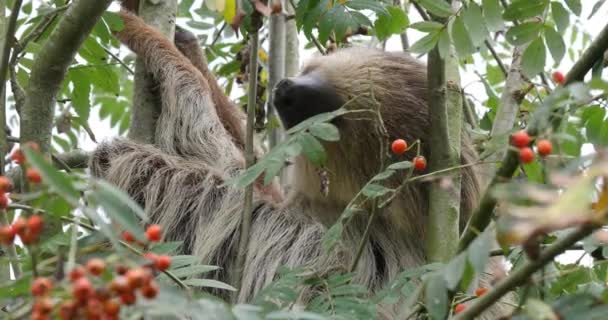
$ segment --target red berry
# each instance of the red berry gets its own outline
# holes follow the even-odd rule
[[[60,305],[59,310],[59,315],[62,320],[68,320],[75,319],[76,306],[74,302],[71,300],[67,300]]]
[[[127,231],[123,231],[122,236],[123,240],[130,243],[134,242],[136,240],[134,236],[129,232]]]
[[[93,293],[93,288],[91,282],[85,277],[83,277],[74,282],[72,289],[72,293],[75,298],[79,301],[86,301]]]
[[[563,85],[565,82],[565,77],[563,73],[559,71],[556,71],[552,73],[552,78],[554,82],[560,85]]]
[[[132,305],[135,303],[136,299],[136,297],[134,293],[132,292],[127,292],[120,295],[120,299],[123,305]]]
[[[397,139],[395,140],[394,140],[391,146],[391,149],[394,154],[399,155],[403,154],[407,149],[407,144],[405,140],[401,139]]]
[[[37,296],[38,297],[46,295],[52,288],[53,286],[51,280],[47,278],[43,277],[39,277],[33,280],[31,287],[31,292],[33,296]]]
[[[42,217],[38,215],[33,215],[27,219],[27,227],[31,232],[35,234],[39,234],[42,230],[44,222]]]
[[[161,240],[162,234],[162,230],[161,226],[157,224],[149,225],[146,231],[146,236],[149,241],[156,242]]]
[[[164,271],[168,269],[170,267],[171,263],[171,257],[166,255],[160,255],[162,256],[158,256],[155,261],[155,268],[160,271]]]
[[[423,171],[426,169],[427,163],[425,157],[421,156],[418,156],[413,159],[414,167],[416,171]]]
[[[42,178],[40,174],[36,169],[32,168],[28,168],[26,171],[26,175],[27,179],[30,183],[37,184],[41,182],[42,180]]]
[[[69,272],[68,276],[71,282],[72,281],[73,282],[85,276],[85,269],[81,266],[76,266]]]
[[[538,141],[537,140],[536,146],[537,144],[537,148],[539,155],[543,157],[548,155],[551,154],[552,150],[552,144],[549,140],[543,139]]]
[[[5,176],[0,176],[0,192],[7,192],[11,191],[12,187],[12,183],[10,179]]]
[[[105,263],[102,259],[96,258],[92,258],[94,259],[89,260],[86,265],[86,268],[89,273],[93,275],[98,276],[104,272],[105,268]]]
[[[150,252],[147,252],[143,254],[143,257],[148,260],[155,261],[158,257],[159,256],[154,253]]]
[[[520,161],[525,164],[532,162],[534,159],[534,153],[532,149],[528,147],[527,147],[520,149],[519,156]]]
[[[21,150],[22,149],[16,149],[11,155],[11,161],[12,159],[15,163],[20,164],[20,165],[25,163],[25,156]]]
[[[120,264],[118,265],[116,265],[115,268],[116,273],[120,275],[125,275],[129,269],[127,266]]]
[[[475,294],[477,297],[481,297],[483,295],[488,291],[489,291],[489,289],[485,287],[480,287],[476,289]]]
[[[156,297],[158,295],[159,289],[158,285],[154,282],[150,282],[141,289],[141,292],[144,297],[148,299],[152,299]]]
[[[13,228],[10,226],[0,226],[0,243],[1,243],[8,246],[14,243],[15,236],[15,232]]]
[[[49,314],[52,311],[53,307],[53,302],[50,298],[44,297],[36,299],[36,300],[33,306],[34,313],[35,312],[37,312],[42,314],[45,315]]]
[[[457,304],[455,307],[455,314],[457,314],[465,310],[466,309],[466,305],[464,304]]]
[[[129,283],[126,277],[122,276],[117,276],[111,281],[110,286],[110,290],[115,293],[117,294],[121,294],[127,292],[131,290]]]
[[[1,209],[5,209],[7,208],[9,203],[9,199],[6,193],[3,193],[1,190],[0,197],[0,207]]]
[[[511,142],[515,147],[519,148],[523,148],[528,146],[530,142],[530,137],[527,133],[526,131],[522,130],[512,134],[511,138]]]
[[[101,317],[103,313],[104,307],[100,300],[93,298],[91,298],[87,300],[86,311],[89,320],[90,319],[97,319]]]
[[[116,316],[119,314],[120,310],[120,305],[117,301],[113,300],[109,300],[104,303],[104,311],[106,315],[112,316]]]
[[[27,229],[27,221],[25,218],[21,217],[18,218],[13,222],[12,227],[17,235],[22,236],[25,232]]]
[[[133,289],[139,288],[144,285],[145,280],[146,276],[145,272],[143,268],[136,268],[129,270],[126,275],[127,280],[130,288]]]
[[[28,245],[34,244],[38,239],[38,235],[32,232],[28,229],[26,229],[24,233],[20,235],[20,238],[23,244]]]

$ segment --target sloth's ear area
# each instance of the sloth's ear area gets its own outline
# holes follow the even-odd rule
[[[337,93],[334,87],[320,75],[316,72],[311,72],[300,76],[281,80],[273,90],[274,100],[274,105],[285,127],[290,128],[307,119],[318,114],[337,110],[344,104],[343,100]]]

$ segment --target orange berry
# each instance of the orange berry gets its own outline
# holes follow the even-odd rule
[[[48,315],[43,314],[39,312],[32,312],[31,320],[50,320],[50,316]]]
[[[27,229],[27,221],[24,217],[20,217],[14,222],[13,222],[12,226],[14,230],[17,235],[21,236],[24,234]]]
[[[394,154],[399,155],[403,154],[407,149],[407,144],[405,140],[401,139],[397,139],[395,140],[394,140],[391,146],[391,149]]]
[[[36,169],[32,168],[28,168],[26,171],[26,177],[29,182],[35,184],[39,184],[42,180],[42,178],[40,174]]]
[[[559,71],[556,71],[552,73],[552,78],[554,82],[560,85],[562,85],[564,84],[566,79],[563,73]]]
[[[37,296],[38,297],[46,295],[49,291],[51,291],[53,286],[51,280],[47,278],[43,277],[39,277],[33,280],[31,287],[31,292],[33,296]]]
[[[142,286],[141,292],[144,297],[148,299],[152,299],[156,297],[158,295],[159,289],[158,285],[154,282],[151,282],[143,287]]]
[[[120,305],[117,301],[113,300],[109,300],[104,303],[104,311],[106,315],[111,316],[116,316],[119,314],[120,310]]]
[[[93,288],[91,282],[85,277],[83,277],[74,282],[74,283],[72,287],[72,293],[75,298],[79,301],[86,301],[93,293]]]
[[[25,156],[21,150],[21,149],[17,148],[11,155],[11,160],[20,165],[25,163]]]
[[[31,232],[35,234],[39,234],[42,230],[44,222],[42,217],[38,215],[33,215],[28,218],[27,223],[27,227]]]
[[[5,209],[7,208],[9,203],[9,199],[6,193],[0,193],[0,207],[1,209]]]
[[[90,319],[96,319],[102,316],[102,315],[104,311],[104,306],[99,299],[91,298],[87,300],[86,311],[89,320]]]
[[[101,275],[105,269],[105,262],[101,259],[97,258],[93,258],[87,262],[86,267],[87,271],[91,274],[97,276]]]
[[[12,183],[10,179],[5,176],[0,176],[0,192],[7,192],[11,191],[12,187]]]
[[[523,148],[528,146],[530,142],[530,137],[526,131],[522,130],[519,131],[514,133],[513,133],[511,137],[511,144],[518,148]]]
[[[68,275],[68,278],[73,282],[85,276],[85,269],[81,266],[76,266],[71,270],[70,271]]]
[[[161,226],[157,224],[154,224],[147,227],[146,232],[146,236],[149,241],[156,242],[161,240],[162,234],[162,230]]]
[[[551,154],[552,150],[552,144],[549,140],[543,139],[538,141],[537,140],[536,146],[537,144],[537,150],[539,154],[539,155],[543,157],[548,155]]]
[[[26,229],[24,233],[20,235],[20,238],[23,244],[28,245],[34,244],[38,239],[38,235],[32,232],[28,229]]]
[[[489,291],[489,289],[485,287],[480,287],[476,289],[475,294],[477,297],[481,297],[483,295],[488,291]]]
[[[0,243],[1,243],[8,246],[14,243],[15,236],[15,232],[13,228],[10,226],[0,226]]]
[[[142,268],[135,268],[130,270],[125,274],[130,288],[133,289],[139,288],[144,285],[146,275],[144,269]]]
[[[122,233],[122,237],[124,241],[131,243],[135,241],[136,240],[134,236],[134,235],[127,231],[123,231]]]
[[[129,269],[127,266],[120,264],[118,265],[116,265],[115,268],[116,273],[120,275],[125,275]]]
[[[160,271],[164,271],[168,269],[170,267],[171,263],[171,257],[167,255],[161,255],[160,257],[159,255],[155,261],[155,268]]]
[[[527,147],[520,149],[519,156],[520,161],[525,164],[529,163],[533,161],[535,156],[533,151],[531,148]]]
[[[71,300],[67,300],[60,305],[59,310],[59,317],[63,320],[68,320],[75,319],[76,306],[74,302]]]
[[[34,303],[33,308],[34,312],[38,312],[45,315],[49,314],[52,311],[53,307],[53,302],[50,298],[46,297],[41,297],[43,298],[38,298]]]
[[[466,309],[466,305],[461,303],[462,304],[457,304],[455,307],[455,314],[457,314],[465,310]]]
[[[426,168],[427,164],[426,160],[424,156],[416,156],[413,160],[415,170],[418,171],[424,171]]]
[[[123,305],[132,305],[135,303],[136,299],[136,297],[134,293],[132,292],[127,292],[120,295],[120,299]]]
[[[117,294],[121,294],[127,292],[131,290],[129,283],[126,277],[122,276],[117,276],[111,281],[110,286],[110,290],[115,293]]]

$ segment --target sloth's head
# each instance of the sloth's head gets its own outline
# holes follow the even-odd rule
[[[320,113],[335,111],[344,105],[347,110],[368,110],[363,112],[350,113],[342,116],[332,122],[340,129],[341,137],[340,142],[324,143],[328,154],[327,169],[330,181],[330,194],[327,198],[340,203],[349,201],[352,197],[380,168],[380,160],[381,146],[386,147],[392,139],[401,138],[411,141],[424,138],[428,131],[428,117],[426,67],[406,54],[385,52],[373,49],[351,48],[340,50],[330,55],[315,57],[304,66],[298,76],[280,81],[274,89],[274,104],[285,127],[290,128],[307,119]],[[307,193],[315,189],[314,184],[320,182],[315,168],[303,158],[296,159],[294,182],[296,188]],[[379,112],[387,132],[388,136],[382,136],[377,129]],[[325,196],[313,193],[308,195],[315,198]]]

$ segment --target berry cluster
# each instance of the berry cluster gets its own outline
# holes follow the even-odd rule
[[[32,244],[38,240],[44,224],[44,219],[40,216],[35,214],[26,219],[27,218],[21,217],[17,218],[11,225],[5,226],[0,226],[0,243],[7,245],[13,244],[16,236],[19,236],[23,244],[28,245]]]
[[[489,288],[484,287],[480,287],[476,289],[475,294],[476,297],[480,297],[489,291]],[[454,309],[454,313],[457,314],[465,310],[467,306],[463,303],[459,303],[458,305],[457,303]]]
[[[407,142],[403,139],[395,139],[391,145],[391,151],[396,155],[401,155],[405,153],[408,149]],[[426,170],[427,162],[424,156],[419,155],[415,157],[412,160],[415,170],[420,172]]]
[[[145,299],[155,299],[159,293],[159,287],[154,278],[154,272],[167,270],[171,264],[171,256],[159,255],[147,252],[144,256],[148,260],[142,265],[138,265],[131,268],[121,264],[115,264],[113,270],[109,269],[103,259],[95,258],[88,260],[84,266],[76,266],[67,274],[67,298],[65,293],[56,295],[62,297],[61,301],[52,298],[53,283],[49,278],[39,277],[32,282],[31,292],[35,299],[32,314],[32,319],[51,319],[55,315],[62,320],[81,319],[119,319],[120,307],[133,305],[137,300],[138,294]],[[158,241],[162,235],[162,231],[159,225],[152,225],[145,231],[149,241]],[[111,273],[111,277],[106,276]]]
[[[535,156],[534,152],[529,146],[531,139],[527,132],[522,130],[515,133],[511,135],[511,144],[519,149],[519,158],[521,162],[525,164],[533,161]],[[538,153],[542,158],[552,153],[552,145],[550,141],[545,139],[539,139],[536,143]]]

